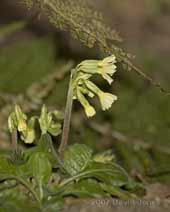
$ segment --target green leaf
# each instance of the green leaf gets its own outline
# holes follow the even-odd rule
[[[11,34],[16,32],[17,31],[21,30],[22,29],[26,26],[27,22],[21,21],[18,21],[11,23],[2,27],[0,27],[0,39],[2,39]]]
[[[79,173],[85,169],[89,162],[92,158],[92,150],[90,148],[83,144],[75,144],[67,148],[64,154],[64,167],[67,172],[71,175],[73,176]]]
[[[16,187],[12,189],[8,189],[4,191],[0,192],[0,212],[24,212],[35,212],[39,211],[37,202],[33,201],[27,197],[26,193],[22,192],[21,191],[19,187]]]
[[[96,198],[101,197],[108,196],[101,187],[100,183],[93,179],[84,179],[77,182],[73,183],[66,187],[66,188],[63,195],[67,196],[68,195],[72,195],[83,198],[88,197],[92,197]]]
[[[128,175],[124,169],[118,165],[114,163],[109,163],[107,164],[94,162],[90,162],[87,167],[76,175],[70,178],[63,180],[60,185],[61,187],[66,185],[70,183],[75,180],[79,180],[87,178],[94,178],[99,181],[110,185],[119,187],[127,185],[130,181],[130,179]]]
[[[113,196],[118,197],[122,199],[136,198],[136,195],[120,188],[116,186],[111,186],[108,184],[103,183],[102,185],[101,183],[101,186],[105,192],[106,192]]]
[[[55,212],[59,211],[63,208],[64,204],[64,199],[60,196],[54,197],[50,196],[50,199],[48,196],[48,199],[43,200],[42,212],[50,211],[51,212]]]
[[[46,154],[46,156],[50,162],[52,167],[55,168],[57,168],[61,162],[59,156],[56,151],[53,145],[52,139],[51,138],[49,134],[48,133],[46,134],[41,135],[41,137],[38,142],[38,145],[34,147],[27,149],[24,153],[26,159],[28,160],[31,156],[33,154],[37,152],[41,152]]]
[[[0,180],[13,179],[14,179],[20,182],[23,181],[27,181],[28,178],[33,176],[32,166],[29,161],[29,160],[25,162],[23,160],[23,162],[20,166],[17,161],[12,161],[13,159],[8,156],[0,156]],[[28,182],[25,183],[28,184]]]
[[[36,152],[32,154],[28,162],[29,166],[32,171],[33,177],[37,178],[36,179],[45,183],[47,183],[51,174],[52,170],[52,168],[47,156],[48,155],[42,152]]]
[[[51,138],[49,134],[45,134],[41,135],[41,136],[38,142],[38,146],[37,146],[40,152],[41,151],[45,153],[48,153],[50,147],[50,143],[52,142]]]
[[[61,162],[58,154],[54,147],[53,142],[50,135],[49,134],[46,134],[42,135],[38,143],[38,148],[42,151],[46,153],[47,153],[49,161],[51,162],[53,168],[56,168],[61,165]]]
[[[5,179],[9,179],[7,178],[11,179],[13,178],[15,179],[21,176],[23,178],[29,176],[29,171],[26,166],[26,164],[22,164],[22,165],[17,164],[17,162],[15,163],[16,162],[11,160],[13,160],[11,156],[11,159],[7,154],[6,156],[4,155],[2,156],[1,154],[0,159],[0,180]]]
[[[82,171],[76,175],[73,176],[62,181],[59,186],[61,188],[66,185],[71,183],[75,181],[79,181],[83,179],[95,179],[100,182],[111,186],[120,187],[128,185],[130,182],[131,184],[131,179],[123,168],[118,165],[114,163],[109,163],[107,164],[94,162],[90,162],[86,168]]]
[[[16,167],[9,162],[5,156],[6,155],[0,155],[0,179],[4,179],[6,176],[11,175],[15,175],[16,173]]]
[[[92,177],[95,178],[100,181],[114,186],[122,186],[128,184],[129,180],[129,176],[128,175],[123,168],[118,165],[114,163],[110,163],[106,164],[102,163],[93,162],[88,165],[88,166],[82,173],[82,178]]]

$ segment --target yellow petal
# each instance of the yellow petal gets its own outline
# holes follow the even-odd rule
[[[109,109],[112,105],[117,99],[117,96],[114,95],[109,93],[101,92],[99,96],[101,104],[103,110],[105,110]]]
[[[95,115],[96,113],[95,109],[91,106],[90,105],[86,107],[85,108],[85,112],[87,116],[87,117],[91,117]]]

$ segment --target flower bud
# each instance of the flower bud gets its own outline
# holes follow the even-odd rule
[[[14,130],[17,130],[17,121],[16,116],[14,112],[12,112],[8,118],[8,128],[11,134]]]
[[[95,109],[91,106],[84,96],[78,88],[77,93],[77,97],[80,103],[81,103],[85,110],[85,112],[87,116],[87,117],[91,117],[95,115],[96,113]]]
[[[27,129],[27,125],[26,121],[27,119],[26,115],[22,112],[21,108],[17,105],[15,107],[15,113],[17,121],[17,127],[19,132],[25,131]]]

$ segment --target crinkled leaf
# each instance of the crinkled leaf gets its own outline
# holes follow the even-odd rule
[[[129,178],[128,175],[124,169],[118,165],[114,163],[110,163],[106,164],[102,163],[93,162],[88,165],[88,166],[84,171],[82,174],[82,176],[84,172],[84,177],[91,177],[95,178],[100,181],[106,183],[110,184],[114,186],[121,186],[125,185],[129,182]]]
[[[67,148],[64,154],[64,167],[67,172],[71,175],[73,176],[79,173],[85,169],[89,162],[92,158],[92,150],[87,146],[83,144],[75,144]]]
[[[31,170],[32,170],[33,177],[37,178],[36,179],[44,182],[47,183],[51,174],[52,168],[50,163],[46,154],[42,152],[35,152],[30,158],[28,162],[29,165]]]
[[[8,158],[8,157],[4,155],[3,157],[1,154],[0,159],[0,179],[13,178],[19,177],[21,176],[23,178],[28,176],[29,175],[29,171],[26,166],[26,164],[20,165],[14,164],[11,160],[10,162],[10,158]]]
[[[44,152],[47,153],[48,158],[51,163],[53,168],[59,167],[58,166],[60,162],[59,156],[53,145],[53,142],[50,135],[49,134],[45,134],[43,135],[42,135],[39,141],[38,146],[39,149]]]
[[[50,145],[51,141],[52,143],[51,137],[47,134],[43,134],[42,136],[41,134],[40,140],[39,138],[37,149],[38,147],[39,151],[46,153],[48,153]]]
[[[42,152],[46,154],[48,159],[50,162],[53,168],[58,167],[59,159],[59,157],[56,151],[53,146],[52,141],[52,140],[49,134],[42,134],[40,140],[39,138],[38,145],[36,147],[30,148],[25,151],[24,154],[27,159],[33,154],[37,152]]]
[[[112,186],[108,184],[103,183],[102,185],[101,183],[101,186],[105,192],[106,192],[113,196],[118,197],[122,199],[136,198],[136,195],[120,188],[116,186]]]
[[[64,194],[65,195],[72,195],[83,198],[84,197],[92,197],[96,198],[101,197],[108,196],[101,187],[100,183],[93,179],[84,179],[77,182],[71,184],[65,189]]]
[[[31,212],[36,212],[40,209],[38,209],[38,204],[30,199],[28,197],[23,191],[22,193],[19,187],[16,187],[12,189],[8,189],[0,192],[0,212]]]
[[[78,180],[76,181],[86,178],[94,178],[101,182],[102,182],[115,186],[122,186],[127,185],[130,181],[130,179],[128,175],[125,170],[118,165],[114,163],[110,163],[106,164],[102,163],[98,163],[93,161],[91,161],[86,167],[85,169],[72,177],[64,180],[65,181],[61,182],[61,186],[65,185],[75,180]]]
[[[4,155],[0,155],[0,179],[3,179],[7,177],[5,176],[14,175],[16,174],[16,167],[8,161],[6,157]]]

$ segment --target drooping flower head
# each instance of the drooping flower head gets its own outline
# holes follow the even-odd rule
[[[115,101],[117,100],[117,96],[114,95],[110,93],[104,92],[95,85],[90,79],[94,74],[98,74],[101,75],[110,85],[113,81],[112,77],[116,70],[116,58],[114,55],[110,55],[112,56],[107,57],[102,60],[86,60],[82,62],[73,70],[72,75],[72,83],[73,95],[73,99],[76,99],[81,103],[85,110],[86,116],[90,117],[94,116],[96,113],[95,109],[90,104],[86,98],[86,96],[92,97],[91,98],[97,95],[99,99],[101,104],[102,110],[106,110],[110,108]]]

